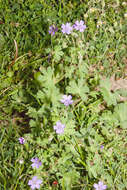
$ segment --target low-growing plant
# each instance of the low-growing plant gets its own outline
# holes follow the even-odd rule
[[[124,83],[121,87],[121,79],[114,80],[109,76],[119,67],[121,68],[120,75],[124,74],[122,70],[126,65],[121,65],[125,59],[111,69],[110,63],[120,61],[121,57],[125,55],[125,51],[122,47],[123,43],[122,37],[125,35],[124,26],[118,26],[118,21],[125,22],[122,20],[122,11],[120,6],[125,6],[120,2],[96,1],[83,3],[81,0],[81,5],[76,1],[43,1],[39,0],[35,2],[30,0],[18,2],[14,1],[13,3],[0,1],[2,8],[9,10],[2,26],[1,38],[2,44],[0,51],[2,52],[1,60],[2,64],[1,71],[0,87],[1,91],[0,120],[1,128],[0,135],[1,149],[0,180],[0,189],[36,189],[83,190],[100,189],[125,190],[127,186],[126,177],[127,179],[126,149],[127,141],[126,137],[127,127],[127,93],[126,78],[123,78]],[[15,56],[12,60],[12,44],[8,48],[10,41],[15,40]],[[10,11],[15,11],[16,9],[18,16],[10,15]],[[14,29],[14,25],[20,21],[21,26]],[[6,48],[5,43],[9,35],[11,36]],[[119,14],[115,17],[115,5]],[[30,28],[34,30],[30,34]],[[25,24],[27,19],[29,23]],[[14,38],[15,32],[16,30],[16,37]],[[70,15],[72,12],[72,20]]]

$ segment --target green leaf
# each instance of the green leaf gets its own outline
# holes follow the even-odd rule
[[[63,176],[62,183],[65,189],[67,190],[71,190],[72,189],[72,185],[74,184],[79,180],[80,176],[79,172],[78,172],[74,170],[70,171],[69,172],[64,174]]]
[[[78,79],[78,81],[77,82],[73,80],[74,81],[70,81],[69,86],[66,88],[67,92],[75,95],[75,94],[80,96],[83,101],[86,101],[87,99],[87,94],[89,91],[89,87],[88,89],[87,83],[86,85],[84,79]]]
[[[44,82],[43,81],[43,77],[40,72],[36,72],[34,75],[35,80],[36,80],[40,83]]]
[[[110,80],[108,79],[103,79],[105,80],[101,80],[100,83],[100,88],[101,86],[100,90],[102,94],[104,99],[106,102],[108,106],[115,105],[117,104],[117,97],[118,99],[117,94],[113,93],[110,92],[111,84],[110,85]]]
[[[60,97],[61,99],[61,94],[59,93],[59,89],[55,87],[55,85],[51,86],[47,86],[49,87],[43,89],[43,91],[39,90],[37,94],[37,98],[39,98],[43,104],[52,102],[53,106],[57,106],[59,103]]]
[[[36,127],[36,121],[35,121],[31,119],[29,123],[30,127]]]
[[[37,110],[35,108],[29,107],[27,114],[31,117],[36,119],[37,118],[38,118]]]
[[[72,135],[76,134],[75,127],[75,122],[73,120],[70,120],[66,121],[66,124],[67,122],[66,127],[64,131],[64,135]]]
[[[89,110],[90,108],[91,112],[98,113],[101,111],[101,106],[100,108],[101,104],[101,100],[100,99],[94,102],[89,105]]]
[[[88,65],[86,63],[82,63],[78,65],[78,68],[77,73],[79,74],[80,78],[86,78],[84,77],[88,75]]]
[[[54,57],[55,62],[56,61],[60,61],[60,60],[64,53],[62,53],[64,52],[60,50],[62,49],[61,46],[57,45],[59,46],[55,46]]]
[[[127,128],[127,105],[124,103],[120,103],[122,104],[118,104],[115,108],[114,110],[114,114],[118,120],[122,128],[125,128],[123,129]]]
[[[127,97],[127,90],[125,89],[119,89],[118,91],[117,89],[117,94],[118,92],[121,96],[126,97]]]

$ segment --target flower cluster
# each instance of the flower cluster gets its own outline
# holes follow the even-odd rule
[[[65,34],[70,34],[72,31],[74,29],[81,32],[84,32],[85,28],[86,30],[86,25],[85,25],[83,20],[79,21],[77,20],[73,26],[71,26],[71,24],[67,22],[66,24],[62,24],[61,29],[62,27],[62,33]]]
[[[61,26],[61,30],[63,34],[71,34],[71,33],[73,30],[74,29],[77,31],[84,32],[85,28],[86,30],[86,25],[85,25],[83,20],[78,21],[78,19],[74,24],[73,26],[70,25],[72,24],[67,22],[66,24],[62,24]],[[56,26],[52,25],[49,27],[49,32],[52,36],[56,34],[54,33],[58,31],[58,28]]]
[[[28,181],[28,185],[30,186],[32,190],[37,189],[39,189],[42,182],[42,180],[38,179],[38,177],[37,176],[33,176],[33,178],[32,179]],[[31,159],[32,165],[31,164],[32,168],[37,168],[38,169],[42,164],[42,162],[38,159],[40,158],[35,157],[37,158],[33,158]]]
[[[53,127],[57,134],[63,134],[64,132],[65,125],[63,124],[59,121],[57,121],[55,126]],[[60,102],[63,103],[66,107],[72,104],[73,103],[72,96],[71,95],[67,96],[68,95],[63,95],[62,100],[61,98]]]
[[[78,21],[78,19],[72,27],[70,23],[62,24],[61,29],[62,27],[62,33],[65,34],[70,34],[74,28],[76,31],[84,32],[85,28],[86,30],[86,24],[85,26],[84,21],[80,20],[82,21]]]

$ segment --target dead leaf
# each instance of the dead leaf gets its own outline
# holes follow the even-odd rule
[[[111,86],[110,91],[116,92],[114,91],[119,90],[121,89],[124,90],[127,90],[127,78],[123,78],[116,80],[115,79],[115,73],[110,79]],[[123,102],[126,101],[127,101],[127,97],[123,96],[124,95],[119,95],[119,101]],[[101,76],[101,80],[105,80],[107,78],[103,76],[102,78]],[[99,87],[95,90],[99,91],[101,89]]]
[[[119,95],[119,100],[122,101],[127,101],[127,97],[124,97]]]
[[[14,40],[15,48],[16,50],[14,59],[10,65],[9,64],[9,68],[13,66],[18,56],[18,48],[16,40]]]
[[[123,89],[127,90],[127,79],[123,79],[123,78],[116,80],[115,79],[115,75],[114,75],[110,78],[111,86],[111,90],[113,91],[121,89]]]
[[[15,27],[18,27],[19,25],[19,23],[17,23],[11,22],[10,24]]]
[[[2,21],[0,21],[0,24],[4,24],[4,22]]]

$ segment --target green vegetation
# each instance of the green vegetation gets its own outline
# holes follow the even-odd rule
[[[127,122],[127,38],[126,34],[127,24],[127,3],[122,0],[61,0],[15,0],[11,1],[7,0],[0,0],[0,190],[23,190],[30,189],[29,181],[35,176],[42,180],[39,190],[90,190],[94,189],[93,185],[101,181],[106,185],[108,190],[126,190],[127,186]],[[69,34],[62,34],[61,25],[68,22],[72,25],[77,21],[84,20],[86,28],[83,32],[74,30]],[[73,104],[66,106],[61,102],[63,95],[72,95]],[[53,129],[58,121],[65,125],[64,133],[59,134]],[[39,168],[32,168],[30,159],[38,157],[42,164]],[[49,34],[49,27],[53,25],[59,29],[54,35]],[[26,142],[24,144],[19,141],[22,136]]]

